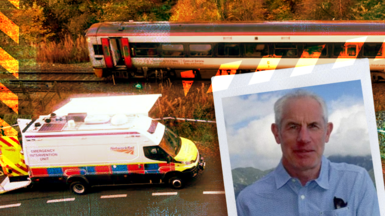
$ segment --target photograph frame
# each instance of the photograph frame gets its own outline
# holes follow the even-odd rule
[[[227,205],[229,215],[237,215],[234,189],[232,176],[229,146],[227,140],[225,121],[224,114],[223,99],[230,97],[283,90],[295,89],[305,87],[359,80],[361,82],[362,94],[364,102],[365,112],[368,129],[369,139],[378,199],[379,203],[383,203],[385,199],[384,182],[382,170],[376,122],[373,97],[368,59],[363,59],[329,64],[294,68],[237,75],[213,77],[212,80],[216,118],[222,165]],[[380,209],[381,215],[385,215],[385,207],[380,205]]]

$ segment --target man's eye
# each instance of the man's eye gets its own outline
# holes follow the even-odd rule
[[[289,127],[287,128],[292,129],[297,129],[297,125],[289,125]]]
[[[309,128],[318,128],[318,125],[316,124],[311,124],[310,123]]]

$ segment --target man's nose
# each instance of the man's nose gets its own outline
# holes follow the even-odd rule
[[[298,134],[297,141],[299,142],[306,143],[310,142],[310,134],[308,128],[305,126],[301,126],[301,128]]]

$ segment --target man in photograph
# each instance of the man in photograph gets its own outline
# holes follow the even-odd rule
[[[281,145],[282,158],[275,170],[243,190],[237,198],[237,211],[239,216],[248,215],[286,215],[290,216],[305,215],[343,215],[380,216],[377,194],[373,183],[366,170],[358,166],[342,163],[332,163],[323,155],[325,145],[329,140],[334,125],[328,121],[327,107],[323,99],[312,93],[303,90],[299,90],[285,95],[276,101],[274,106],[275,120],[271,127],[272,132],[277,143]]]

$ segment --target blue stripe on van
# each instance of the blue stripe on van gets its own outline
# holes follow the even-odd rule
[[[95,167],[91,166],[90,166],[88,167],[87,168],[87,173],[92,174],[96,174]]]
[[[47,168],[47,172],[49,176],[62,176],[63,174],[62,168]]]
[[[112,168],[112,172],[115,173],[128,173],[128,169],[127,165],[113,165],[111,166]]]
[[[145,173],[154,173],[152,174],[156,173],[159,173],[159,165],[157,164],[145,164]]]
[[[81,176],[82,175],[86,175],[87,173],[87,167],[79,167],[80,171]]]

